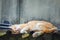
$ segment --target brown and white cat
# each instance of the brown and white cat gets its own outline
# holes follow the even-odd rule
[[[50,33],[55,31],[56,29],[57,31],[57,27],[56,27],[52,24],[50,22],[44,21],[38,21],[34,20],[32,21],[27,22],[29,23],[23,24],[19,24],[11,26],[13,30],[13,33],[17,34],[20,33],[27,33],[31,31],[33,31],[35,32],[31,35],[34,37],[36,37],[43,34],[44,33]]]

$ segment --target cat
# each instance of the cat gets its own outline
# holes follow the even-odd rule
[[[56,29],[57,31],[57,27],[56,27],[51,23],[46,21],[42,21],[32,20],[34,21],[30,21],[25,24],[20,24],[14,25],[11,27],[15,30],[14,31],[15,34],[20,33],[27,33],[33,31],[35,32],[32,34],[33,37],[37,37],[43,34],[44,33],[50,33],[55,31]],[[15,25],[15,29],[14,27]],[[16,29],[17,29],[17,30],[16,31]]]

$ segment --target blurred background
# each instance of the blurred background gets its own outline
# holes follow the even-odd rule
[[[14,24],[18,23],[16,24],[21,23],[23,23],[29,20],[35,19],[39,20],[40,19],[46,20],[56,24],[59,24],[60,22],[60,0],[0,0],[0,23],[4,23],[2,22],[7,21],[10,23]]]
[[[60,26],[60,0],[0,0],[0,23],[8,23],[8,24],[19,24],[19,23],[24,23],[31,20],[46,20],[55,24],[59,24],[59,26]],[[45,38],[50,40],[53,40],[51,35],[50,35]],[[4,36],[4,38],[2,37],[2,39],[1,40],[3,39],[6,38],[7,40],[9,39],[10,40],[9,38],[10,38],[9,36],[11,34],[7,35],[7,37]],[[60,37],[55,36],[55,40],[58,40],[58,38],[60,38]],[[14,35],[15,38],[14,38],[14,40],[18,40],[16,39],[17,37],[16,35]],[[7,37],[9,37],[8,39],[7,39]],[[11,38],[13,38],[11,37]],[[60,27],[59,27],[60,28]],[[20,38],[20,37],[19,37]],[[56,37],[57,37],[57,38]],[[31,38],[30,38],[31,39]],[[22,39],[21,40],[22,40]],[[25,40],[25,39],[24,39]],[[29,40],[29,39],[28,39]],[[37,39],[38,40],[38,39]],[[43,40],[43,39],[42,39]],[[60,40],[60,39],[59,40]]]

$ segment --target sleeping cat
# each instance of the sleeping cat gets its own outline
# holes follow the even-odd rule
[[[43,34],[44,33],[50,33],[56,31],[54,30],[58,30],[57,29],[54,25],[49,22],[45,21],[37,21],[33,20],[35,21],[29,21],[29,22],[25,24],[21,24],[13,25],[12,28],[14,30],[15,34],[20,33],[18,32],[23,33],[27,33],[33,31],[35,32],[31,35],[34,37],[36,37]],[[15,28],[14,29],[14,27],[15,27]]]

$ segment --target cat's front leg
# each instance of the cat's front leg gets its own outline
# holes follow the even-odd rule
[[[20,32],[21,33],[28,33],[29,28],[28,27],[24,27]]]

